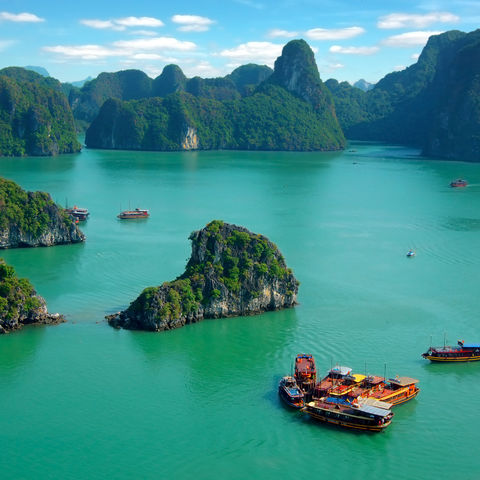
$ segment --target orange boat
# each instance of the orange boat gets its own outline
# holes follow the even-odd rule
[[[148,218],[149,216],[149,211],[145,209],[141,209],[137,208],[134,210],[130,210],[122,211],[117,217],[121,219],[137,219]]]
[[[315,361],[313,355],[309,354],[297,354],[295,361],[295,373],[294,375],[298,385],[303,391],[310,391],[315,386],[316,378],[316,370]]]
[[[420,390],[416,385],[419,381],[417,379],[401,376],[403,377],[396,376],[395,378],[389,379],[378,386],[378,388],[374,391],[368,391],[365,396],[377,399],[391,404],[395,406],[405,402],[417,396]]]
[[[314,398],[320,398],[329,395],[331,390],[344,384],[344,383],[347,378],[351,373],[352,369],[350,367],[340,366],[335,366],[329,370],[327,374],[315,387],[313,395]]]

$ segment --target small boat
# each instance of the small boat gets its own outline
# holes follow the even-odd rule
[[[308,392],[314,388],[316,380],[316,370],[315,361],[313,355],[309,354],[297,354],[295,361],[295,378],[298,385],[302,390],[304,392]]]
[[[379,385],[379,388],[375,391],[365,393],[367,397],[379,400],[385,402],[387,402],[393,406],[395,406],[406,402],[417,396],[420,390],[416,385],[419,381],[413,378],[396,376],[395,378],[391,378]]]
[[[359,374],[349,374],[344,377],[342,382],[332,387],[329,391],[329,396],[343,396],[347,394],[355,389],[360,386],[367,376]]]
[[[280,381],[278,391],[280,397],[288,406],[299,409],[304,407],[304,395],[298,386],[296,381],[294,377],[290,376],[284,376]]]
[[[466,343],[461,339],[456,346],[430,347],[428,351],[422,354],[424,358],[434,362],[463,362],[476,361],[480,360],[480,343]]]
[[[351,374],[352,370],[350,367],[342,366],[335,366],[327,372],[327,374],[320,382],[316,384],[313,395],[314,398],[319,398],[323,397],[328,396],[332,389],[337,388],[340,384],[341,386],[350,374]]]
[[[458,179],[454,181],[453,180],[450,184],[450,187],[466,187],[468,183],[467,182],[467,181],[462,179]]]
[[[75,206],[71,208],[65,208],[65,212],[72,216],[75,219],[81,221],[85,221],[89,215],[89,213],[88,209]]]
[[[130,210],[122,211],[117,217],[121,219],[139,219],[148,218],[149,216],[149,210],[143,209],[135,208],[135,210]]]
[[[309,402],[300,410],[316,420],[344,427],[361,430],[378,432],[383,430],[391,424],[393,414],[386,403],[382,402],[382,407],[374,406],[367,403],[359,403],[348,399],[329,397],[322,397],[322,398]]]
[[[409,250],[406,255],[408,257],[414,257],[416,255],[415,251],[411,250]]]

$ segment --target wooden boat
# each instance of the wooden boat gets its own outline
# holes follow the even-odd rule
[[[65,208],[65,212],[72,216],[75,219],[81,221],[85,221],[89,215],[89,213],[88,209],[75,206],[71,208]]]
[[[414,257],[416,255],[415,251],[411,250],[409,250],[406,255],[408,257]]]
[[[322,397],[322,398],[309,402],[300,410],[316,420],[348,428],[360,430],[378,432],[383,430],[390,425],[393,415],[390,409],[371,405],[365,403],[361,404],[348,401],[348,399],[329,397]]]
[[[296,381],[294,377],[290,376],[284,376],[280,381],[278,391],[280,398],[289,406],[298,409],[304,407],[304,395],[298,386]]]
[[[467,362],[480,360],[480,343],[465,343],[461,339],[456,346],[430,347],[428,351],[422,354],[423,357],[434,362]]]
[[[295,378],[298,385],[302,390],[303,392],[307,392],[313,389],[315,385],[316,379],[316,370],[315,361],[313,355],[309,354],[297,354],[295,361]]]
[[[330,394],[331,390],[338,386],[343,384],[346,378],[350,375],[352,370],[350,367],[340,366],[335,366],[327,372],[327,374],[320,382],[316,384],[314,389],[313,396],[315,398],[319,398],[327,396]]]
[[[408,401],[417,396],[420,390],[416,385],[419,380],[408,377],[400,377],[398,376],[394,378],[384,382],[374,391],[366,392],[365,396],[386,402],[387,402],[395,406]]]
[[[342,382],[335,385],[329,390],[329,396],[343,396],[347,394],[355,389],[361,385],[366,377],[365,375],[357,374],[349,374],[344,377]]]
[[[122,211],[117,217],[121,219],[139,219],[148,218],[149,216],[149,210],[143,209],[135,208],[135,210],[130,210]]]
[[[467,181],[462,179],[458,179],[454,181],[453,180],[450,184],[450,187],[466,187],[468,183],[467,182]]]

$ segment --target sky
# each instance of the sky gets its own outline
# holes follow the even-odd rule
[[[480,0],[229,0],[169,0],[129,0],[81,0],[76,2],[61,0],[0,0],[0,67],[33,65],[43,67],[54,77],[63,82],[79,81],[102,73],[130,69],[140,69],[153,78],[160,74],[165,66],[172,63],[179,65],[187,77],[199,76],[205,78],[224,76],[239,66],[249,63],[273,66],[283,47],[289,40],[303,38],[313,49],[322,81],[331,78],[352,83],[360,79],[375,83],[390,72],[401,70],[416,62],[429,36],[451,30],[472,31],[480,27]]]

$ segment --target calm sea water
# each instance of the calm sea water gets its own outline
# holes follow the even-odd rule
[[[326,476],[337,479],[366,478],[373,475],[386,479],[429,478],[478,478],[479,461],[475,453],[479,428],[480,364],[432,365],[420,358],[432,339],[434,344],[464,340],[480,342],[478,279],[480,263],[480,165],[419,159],[417,151],[390,146],[359,144],[342,153],[257,153],[235,152],[144,153],[85,150],[80,154],[55,158],[1,159],[0,175],[14,180],[26,189],[49,191],[58,203],[88,207],[92,215],[83,227],[88,240],[85,244],[37,249],[19,249],[0,252],[21,276],[28,277],[47,301],[51,312],[64,312],[69,322],[55,327],[32,327],[0,338],[0,437],[1,479],[212,479],[269,479]],[[279,247],[301,283],[298,308],[251,317],[206,321],[174,331],[157,334],[114,330],[105,323],[104,315],[126,307],[146,286],[157,285],[182,273],[190,253],[189,234],[213,219],[221,219],[269,236]],[[395,410],[394,423],[382,434],[355,433],[321,425],[281,405],[276,390],[279,377],[291,372],[293,357],[300,352],[314,353],[321,374],[337,363],[368,373],[418,377],[421,395]],[[151,219],[124,223],[115,218],[119,211],[130,207],[150,208]],[[449,189],[449,181],[462,176],[471,182],[467,189]],[[404,256],[411,247],[418,253],[412,260]]]

